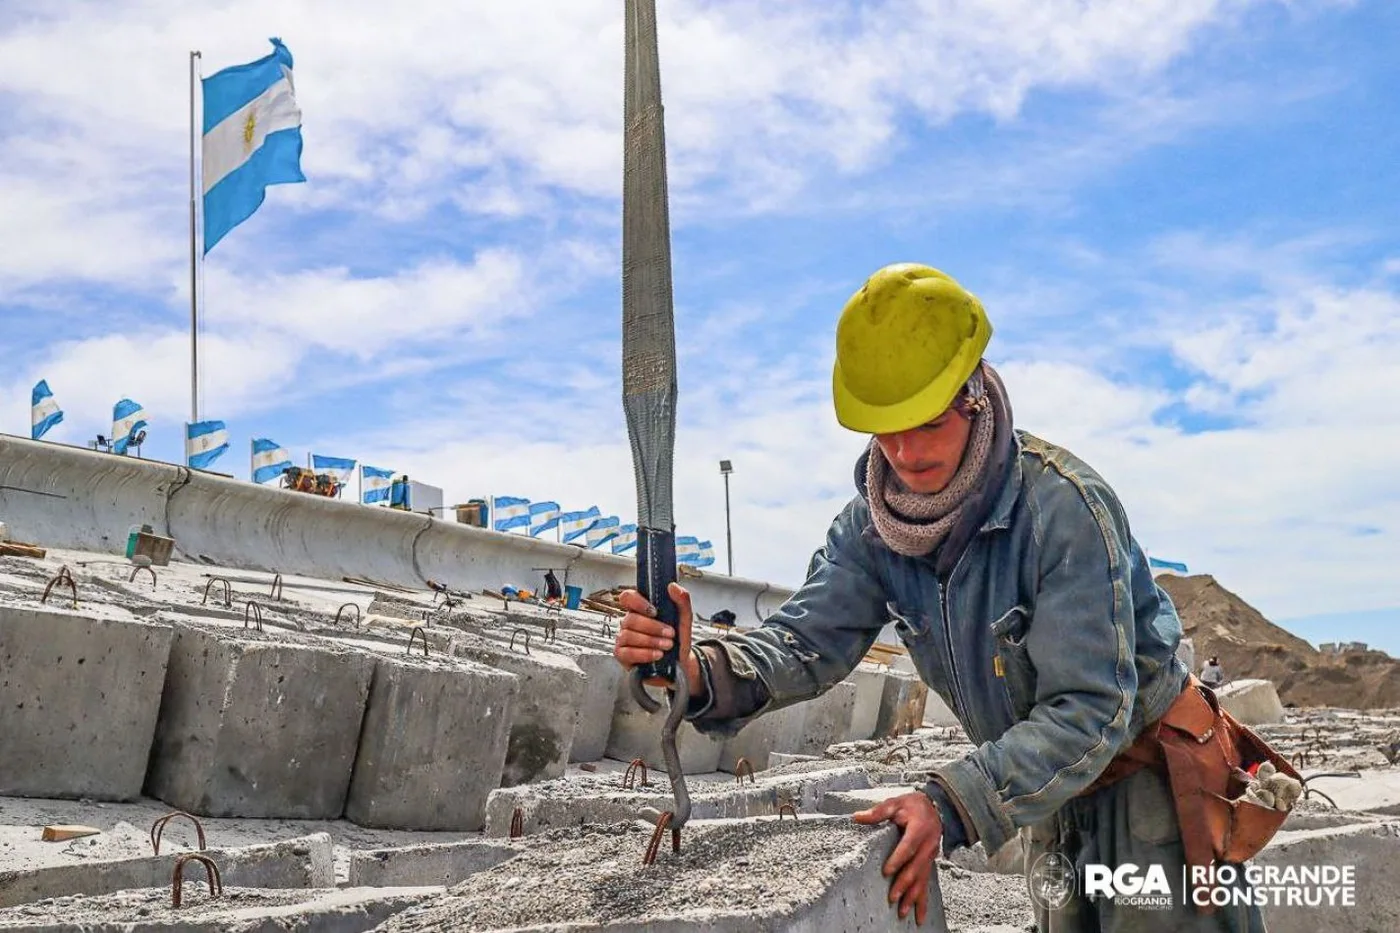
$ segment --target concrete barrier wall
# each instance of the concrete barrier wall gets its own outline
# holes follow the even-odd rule
[[[420,588],[429,578],[461,589],[498,588],[505,584],[541,586],[542,573],[532,568],[551,567],[586,592],[636,582],[634,560],[516,534],[502,534],[441,519],[260,486],[170,464],[102,453],[75,447],[0,435],[0,516],[13,539],[44,546],[124,553],[128,527],[144,523],[176,539],[177,555],[236,568],[338,578],[349,576]],[[706,616],[727,608],[744,624],[753,624],[779,607],[792,591],[772,584],[703,571],[684,582],[694,595],[696,612]]]

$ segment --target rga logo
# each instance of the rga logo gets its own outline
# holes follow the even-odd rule
[[[1124,863],[1115,868],[1105,864],[1086,864],[1084,882],[1085,896],[1091,899],[1100,896],[1114,900],[1117,905],[1142,909],[1172,909],[1171,889],[1164,868],[1160,865],[1150,865],[1144,870],[1132,863]]]
[[[1072,864],[1066,857],[1056,852],[1046,852],[1037,859],[1026,876],[1031,900],[1041,909],[1053,911],[1063,908],[1074,895],[1077,885],[1076,873]]]

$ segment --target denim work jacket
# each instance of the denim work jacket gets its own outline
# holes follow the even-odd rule
[[[751,715],[725,720],[692,719],[700,731],[731,736],[756,716],[821,695],[851,674],[891,618],[922,679],[948,704],[977,748],[971,755],[936,772],[933,780],[951,795],[964,824],[991,855],[1021,827],[1043,821],[1088,786],[1146,725],[1160,717],[1182,689],[1188,672],[1174,655],[1183,631],[1175,607],[1155,582],[1114,492],[1096,472],[1069,452],[1017,430],[1001,490],[946,579],[940,580],[930,557],[908,558],[887,548],[875,532],[866,499],[864,460],[857,470],[858,494],[835,519],[802,587],[758,629],[706,643],[722,648],[735,678],[761,682],[762,705]]]

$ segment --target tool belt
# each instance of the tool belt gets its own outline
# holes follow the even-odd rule
[[[1289,813],[1242,799],[1251,766],[1268,760],[1281,772],[1300,779],[1294,767],[1258,736],[1221,707],[1214,693],[1191,674],[1184,689],[1160,719],[1148,725],[1134,742],[1111,761],[1108,767],[1081,795],[1091,794],[1150,766],[1168,780],[1181,832],[1186,864],[1205,868],[1213,863],[1243,863],[1263,849],[1279,829]],[[1215,909],[1208,905],[1197,909],[1208,914]]]

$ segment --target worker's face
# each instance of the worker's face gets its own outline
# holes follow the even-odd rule
[[[905,486],[915,493],[928,494],[939,492],[948,485],[961,463],[971,431],[971,420],[951,407],[936,419],[916,428],[896,433],[876,435],[876,439],[889,463]]]

